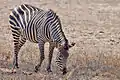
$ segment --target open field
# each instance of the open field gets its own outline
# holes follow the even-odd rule
[[[19,54],[19,61],[20,67],[15,74],[6,73],[1,71],[0,72],[0,80],[58,80],[110,80],[120,80],[120,1],[118,0],[0,0],[0,68],[11,68],[12,66],[13,41],[10,29],[8,22],[8,17],[11,10],[14,7],[24,3],[30,4],[46,10],[49,9],[53,9],[59,16],[61,20],[63,28],[63,30],[66,36],[70,42],[74,42],[76,43],[75,47],[71,48],[69,52],[70,52],[70,54],[67,65],[68,69],[68,73],[64,76],[58,71],[54,63],[55,54],[52,63],[52,68],[53,72],[49,74],[46,71],[46,67],[48,55],[48,44],[46,44],[45,53],[46,56],[44,61],[39,72],[38,73],[34,73],[34,67],[37,63],[39,60],[39,52],[38,45],[34,43],[32,43],[28,41],[22,48]],[[33,74],[29,75],[22,73],[24,71],[33,72]],[[57,53],[55,49],[54,54]]]

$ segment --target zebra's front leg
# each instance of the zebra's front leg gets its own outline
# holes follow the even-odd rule
[[[44,59],[44,42],[39,42],[38,45],[39,45],[40,55],[40,61],[35,67],[35,72],[38,72],[39,68],[41,65]]]
[[[52,72],[51,67],[52,56],[53,56],[54,45],[50,43],[49,50],[49,54],[48,63],[47,70],[48,72]]]

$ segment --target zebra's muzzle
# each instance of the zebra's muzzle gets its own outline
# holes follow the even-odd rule
[[[63,68],[63,74],[64,76],[67,72],[67,69],[65,68]]]

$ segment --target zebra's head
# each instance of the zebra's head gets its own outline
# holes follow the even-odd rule
[[[67,73],[66,62],[67,64],[67,59],[69,55],[68,51],[69,49],[70,48],[74,46],[75,44],[76,43],[72,43],[70,46],[68,43],[68,41],[66,44],[62,45],[61,44],[58,48],[58,50],[56,58],[56,63],[59,68],[63,73],[63,75]]]

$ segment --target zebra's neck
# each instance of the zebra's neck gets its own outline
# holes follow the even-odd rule
[[[56,14],[56,13],[53,12],[55,11],[49,10],[47,13],[47,20],[49,24],[50,22],[50,27],[49,25],[50,31],[49,29],[51,38],[54,42],[61,44],[66,44],[66,40],[67,40],[62,29],[61,22],[59,18]]]
[[[66,44],[67,39],[66,38],[62,29],[61,25],[56,25],[58,26],[52,26],[51,30],[49,31],[51,31],[50,34],[51,38],[53,41],[54,42],[55,42],[62,45]]]
[[[60,33],[58,34],[54,34],[52,39],[53,39],[53,41],[57,43],[62,45],[66,44],[66,38],[62,35],[64,34]],[[57,36],[57,37],[53,37],[55,36]]]

